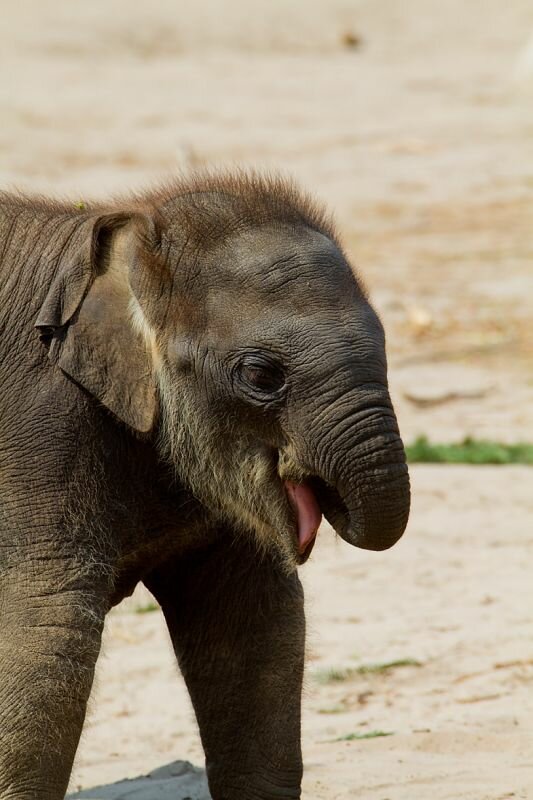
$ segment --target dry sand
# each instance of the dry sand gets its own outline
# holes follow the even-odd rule
[[[407,0],[246,3],[242,1],[133,4],[124,0],[84,3],[18,0],[0,19],[0,183],[83,198],[145,186],[184,167],[236,163],[288,170],[333,208],[349,250],[366,281],[387,329],[393,393],[406,441],[421,433],[448,441],[470,434],[511,441],[533,439],[532,297],[533,73],[525,53],[533,28],[531,0]],[[533,474],[528,468],[414,467],[412,521],[404,540],[390,552],[371,554],[349,548],[324,527],[310,563],[301,571],[308,597],[309,663],[304,703],[305,797],[314,800],[358,797],[367,800],[502,800],[533,797],[533,592],[531,585]],[[201,764],[202,753],[186,692],[175,667],[160,612],[134,613],[147,602],[142,591],[110,614],[91,708],[71,786],[93,786],[146,772],[179,757]],[[357,667],[399,659],[415,659],[421,665],[363,674]],[[341,736],[378,730],[394,735],[367,740],[337,741]],[[341,680],[323,683],[327,668],[353,671]]]
[[[531,579],[533,495],[529,468],[452,468],[441,466],[412,469],[414,496],[412,524],[404,540],[386,555],[357,551],[338,539],[324,526],[311,561],[301,573],[306,589],[309,626],[309,658],[304,703],[303,739],[306,770],[303,795],[310,800],[333,800],[356,797],[372,800],[502,800],[533,797],[533,693],[532,601]],[[179,757],[201,764],[202,754],[189,701],[173,660],[160,611],[138,614],[133,609],[146,607],[147,599],[141,592],[111,614],[91,713],[80,751],[73,786],[90,786],[138,774]],[[405,666],[385,672],[359,674],[358,668],[404,659],[416,660],[421,666]],[[335,740],[350,734],[362,734],[374,731],[392,732],[390,737],[348,742]],[[331,673],[353,670],[346,680],[324,682]]]

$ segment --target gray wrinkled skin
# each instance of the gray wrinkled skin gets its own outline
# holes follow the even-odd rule
[[[136,198],[82,208],[30,198],[0,195],[0,796],[3,800],[62,799],[79,739],[106,612],[143,581],[160,601],[200,727],[213,800],[268,800],[301,797],[300,704],[305,629],[302,593],[296,570],[312,549],[299,543],[297,514],[288,499],[285,481],[305,485],[339,535],[356,546],[378,550],[392,546],[404,532],[409,512],[409,485],[404,453],[388,391],[383,330],[326,217],[292,187],[280,181],[241,176],[199,176]]]

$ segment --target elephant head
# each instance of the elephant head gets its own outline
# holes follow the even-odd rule
[[[223,518],[244,534],[254,533],[258,545],[280,555],[289,569],[307,559],[323,513],[341,538],[359,547],[380,551],[396,543],[407,525],[410,497],[404,451],[388,391],[384,331],[324,214],[286,182],[249,177],[202,177],[143,197],[117,211],[96,210],[83,218],[85,238],[62,254],[55,279],[36,324],[51,340],[50,354],[60,367],[132,428],[155,441],[163,457],[170,459],[178,478],[214,516]]]

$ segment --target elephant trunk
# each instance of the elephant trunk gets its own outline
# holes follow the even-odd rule
[[[362,398],[360,389],[355,397],[343,399],[343,407],[349,409],[345,416],[329,425],[320,437],[318,446],[314,448],[316,464],[313,470],[315,477],[310,482],[321,509],[338,534],[348,542],[358,547],[371,550],[384,550],[395,544],[402,535],[407,525],[410,507],[410,487],[404,449],[389,395],[383,387],[366,389]]]
[[[381,453],[383,447],[391,448],[391,458],[395,453],[399,460],[371,465],[360,465],[355,468],[356,474],[339,480],[337,484],[337,490],[346,508],[346,520],[338,530],[339,535],[353,545],[369,550],[384,550],[395,544],[403,534],[407,524],[410,506],[410,494],[409,477],[403,454],[403,447],[400,437],[377,437],[379,441],[371,442],[377,452]]]

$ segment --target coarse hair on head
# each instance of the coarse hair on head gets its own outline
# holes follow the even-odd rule
[[[235,170],[204,170],[181,176],[145,193],[134,196],[132,210],[144,210],[160,221],[162,227],[176,219],[180,223],[189,241],[206,250],[216,245],[224,238],[241,230],[266,224],[275,225],[304,226],[322,233],[340,246],[332,219],[321,205],[298,187],[292,179],[278,174],[239,169]]]

